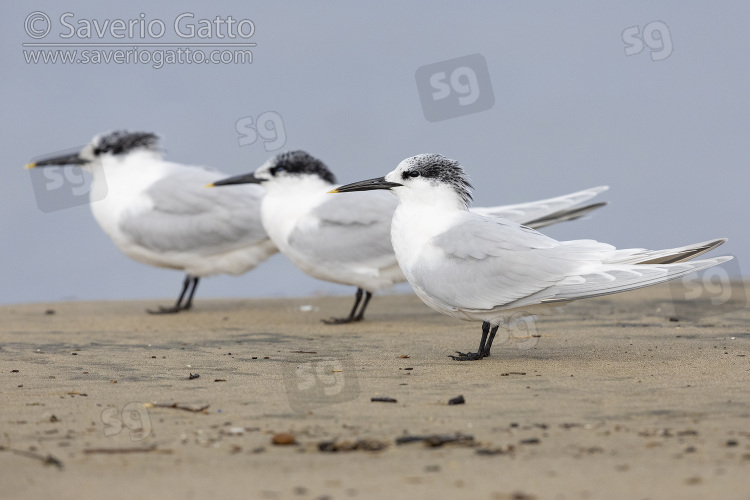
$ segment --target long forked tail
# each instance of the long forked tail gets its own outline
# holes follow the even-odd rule
[[[594,197],[600,193],[607,190],[609,186],[600,186],[553,198],[518,204],[490,207],[471,207],[472,212],[488,217],[497,217],[510,220],[537,229],[560,222],[574,220],[584,216],[594,210],[606,205],[606,202],[595,203],[580,207],[575,206]]]
[[[606,264],[600,272],[568,278],[556,285],[555,296],[551,299],[544,300],[544,303],[563,302],[612,294],[636,289],[676,279],[688,274],[706,269],[730,260],[733,256],[723,256],[714,258],[668,264]]]
[[[613,256],[605,261],[606,264],[669,264],[683,262],[690,260],[714,249],[726,242],[727,238],[721,238],[676,248],[663,250],[628,249],[618,250],[614,252]]]

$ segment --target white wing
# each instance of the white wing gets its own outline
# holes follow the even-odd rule
[[[555,288],[555,297],[543,300],[544,303],[563,302],[612,294],[644,287],[664,282],[723,263],[734,258],[728,255],[719,257],[669,264],[650,264],[630,265],[626,266],[605,264],[598,272],[579,276],[558,284]]]
[[[300,220],[295,229],[290,235],[289,242],[291,246],[302,249],[311,262],[360,269],[365,273],[377,273],[379,269],[397,265],[390,239],[390,229],[392,217],[398,202],[396,198],[389,193],[376,191],[353,194],[345,193],[327,197],[325,201]]]
[[[531,229],[511,222],[480,217],[467,212],[455,226],[433,239],[435,246],[442,250],[443,258],[424,259],[411,270],[413,284],[446,310],[497,311],[546,303],[568,301],[629,290],[669,280],[726,261],[728,257],[674,264],[629,264],[611,263],[610,258],[620,256],[626,251],[617,251],[610,245],[591,240],[557,241]]]
[[[518,204],[490,207],[474,207],[470,211],[486,217],[497,217],[517,222],[536,229],[560,222],[574,220],[579,218],[598,208],[605,206],[607,202],[595,203],[579,207],[575,206],[594,197],[600,193],[609,189],[608,186],[600,186],[553,198]]]
[[[152,184],[120,219],[119,228],[134,243],[148,250],[161,253],[170,252],[190,252],[198,255],[209,256],[255,244],[266,244],[267,236],[260,221],[260,202],[264,192],[262,188],[252,185],[228,186],[214,189],[206,188],[206,184],[222,178],[225,174],[197,167],[184,167]]]
[[[569,275],[574,275],[587,265],[593,269],[613,247],[588,240],[573,241],[563,244],[534,230],[510,221],[483,218],[467,212],[460,222],[447,231],[434,238],[434,245],[443,251],[445,257],[437,259],[425,259],[413,270],[417,281],[413,286],[421,288],[437,302],[448,309],[490,310],[500,306],[505,306],[550,288]]]

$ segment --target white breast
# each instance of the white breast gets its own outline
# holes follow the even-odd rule
[[[111,237],[118,246],[128,244],[129,240],[119,229],[120,216],[126,211],[144,211],[151,208],[144,200],[139,198],[145,189],[155,182],[171,172],[174,168],[173,164],[165,162],[152,152],[143,151],[131,154],[123,158],[107,158],[104,163],[98,163],[91,166],[90,170],[92,174],[92,188],[90,194],[92,213],[102,229]]]
[[[395,211],[391,228],[391,237],[393,246],[398,262],[408,279],[410,274],[417,268],[417,264],[438,259],[443,255],[443,251],[433,245],[433,238],[445,231],[455,217],[455,211],[442,210],[427,206],[401,203]]]
[[[321,182],[307,182],[303,179],[299,182],[289,182],[282,185],[275,185],[270,182],[265,185],[266,192],[261,205],[261,219],[264,227],[269,237],[279,249],[283,253],[288,255],[294,252],[289,240],[293,231],[301,224],[303,220],[314,208],[325,200],[326,192],[332,188]]]

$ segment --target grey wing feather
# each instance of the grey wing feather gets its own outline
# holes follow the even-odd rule
[[[305,253],[314,261],[347,264],[382,267],[393,265],[396,261],[391,243],[390,234],[391,221],[398,201],[392,194],[378,191],[351,194],[345,193],[330,197],[312,211],[297,226],[290,236],[290,244],[305,249]]]
[[[563,302],[612,294],[636,289],[668,281],[715,266],[732,259],[731,255],[713,258],[670,264],[646,264],[622,266],[605,265],[600,272],[589,275],[582,275],[568,283],[562,283],[556,286],[554,298],[545,300],[542,302]]]
[[[500,310],[553,302],[562,302],[626,291],[670,280],[730,260],[726,257],[668,264],[609,264],[611,256],[629,252],[592,240],[556,241],[528,228],[505,221],[471,217],[434,239],[435,244],[445,252],[448,261],[430,268],[431,262],[426,260],[418,265],[416,286],[424,290],[438,303],[449,309],[482,310]],[[695,247],[718,246],[715,240]]]
[[[120,229],[136,243],[153,251],[166,252],[194,252],[207,255],[261,242],[268,239],[260,219],[260,204],[264,191],[260,187],[253,185],[228,186],[219,188],[207,188],[206,184],[224,177],[222,173],[198,167],[183,167],[177,173],[164,177],[150,186],[128,212],[124,214],[120,222]]]
[[[425,290],[446,308],[487,310],[513,303],[528,296],[547,290],[588,263],[591,267],[601,261],[602,256],[614,247],[590,240],[559,242],[529,228],[509,221],[472,217],[468,213],[466,219],[434,239],[434,244],[445,252],[446,260],[433,265],[436,261],[426,259],[416,266],[417,286]]]
[[[607,263],[614,264],[667,264],[687,261],[699,256],[716,248],[728,240],[723,238],[684,246],[677,248],[661,250],[632,249],[618,250],[607,261]]]
[[[600,186],[557,197],[525,203],[492,207],[475,207],[470,210],[480,215],[488,217],[497,217],[515,221],[536,229],[560,222],[578,219],[596,209],[606,205],[606,202],[596,203],[580,207],[575,206],[609,189],[608,186]]]
[[[552,225],[563,222],[576,220],[584,217],[595,210],[602,207],[606,206],[608,202],[601,202],[559,211],[524,223],[530,227],[537,229],[543,228]]]

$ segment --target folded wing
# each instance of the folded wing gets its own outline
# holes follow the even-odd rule
[[[426,291],[434,301],[447,309],[476,310],[501,310],[555,302],[564,302],[625,291],[666,281],[718,264],[732,258],[724,257],[688,262],[666,263],[638,263],[638,259],[648,262],[658,259],[670,262],[669,251],[651,252],[640,249],[630,250],[617,250],[610,245],[591,240],[557,241],[527,227],[507,221],[477,217],[467,212],[463,220],[433,240],[434,246],[442,251],[442,258],[425,259],[414,267],[413,285]],[[715,241],[671,250],[673,258],[699,255],[701,250],[711,249],[726,240]]]
[[[206,184],[222,178],[225,174],[197,167],[181,168],[173,174],[161,179],[148,188],[120,219],[119,228],[134,244],[156,252],[190,252],[208,256],[266,241],[267,237],[260,220],[260,203],[264,192],[262,188],[252,185],[225,186],[220,189],[206,189]]]
[[[328,197],[299,222],[289,238],[289,243],[293,247],[302,249],[311,261],[359,268],[362,272],[375,273],[381,268],[397,265],[390,238],[390,226],[397,199],[389,193],[375,191],[354,194],[346,193]]]

